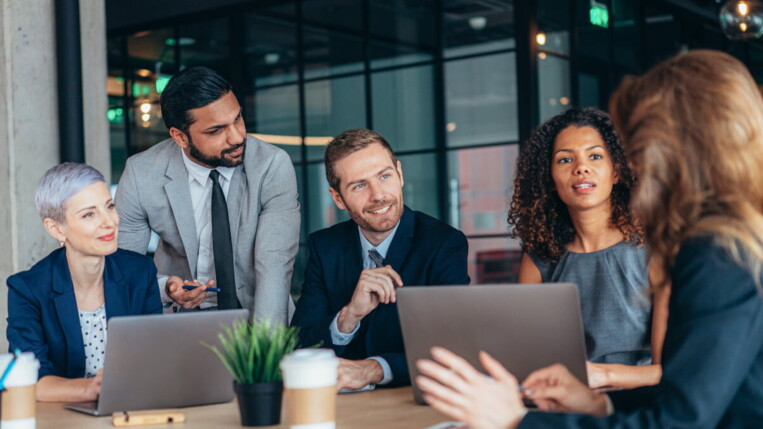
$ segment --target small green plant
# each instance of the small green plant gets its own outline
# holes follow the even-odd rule
[[[250,322],[245,320],[237,320],[229,327],[224,327],[224,332],[218,335],[221,347],[213,346],[205,343],[201,343],[209,348],[217,355],[233,376],[237,383],[242,384],[277,382],[282,380],[279,366],[282,358],[298,347],[298,328],[275,324],[265,321]]]

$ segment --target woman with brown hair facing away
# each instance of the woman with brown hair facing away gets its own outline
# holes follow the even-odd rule
[[[759,428],[763,419],[763,211],[763,101],[753,79],[742,63],[724,52],[698,50],[667,59],[641,77],[626,78],[612,97],[609,107],[626,148],[628,158],[639,180],[631,205],[637,217],[642,222],[651,257],[663,268],[665,275],[654,284],[663,288],[669,276],[671,286],[670,309],[662,359],[663,375],[658,385],[604,394],[590,390],[559,364],[533,372],[522,384],[526,396],[534,400],[539,408],[563,413],[528,413],[522,403],[516,379],[484,352],[480,360],[491,377],[486,377],[459,357],[441,348],[433,348],[434,361],[420,360],[417,365],[424,375],[416,379],[432,407],[475,428]]]
[[[646,250],[643,245],[642,232],[637,227],[628,206],[636,181],[626,162],[624,151],[607,113],[594,108],[572,108],[537,127],[520,153],[508,223],[514,227],[514,236],[521,239],[524,252],[518,280],[522,283],[571,282],[578,285],[587,348],[589,385],[593,388],[607,386],[626,388],[657,384],[661,374],[659,359],[667,317],[667,302],[664,294],[656,295],[654,310],[649,299],[649,281]]]

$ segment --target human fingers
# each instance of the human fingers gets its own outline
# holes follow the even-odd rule
[[[170,276],[167,280],[165,286],[165,290],[168,296],[174,292],[180,289],[183,284],[183,280],[179,277],[175,276]]]
[[[468,408],[468,401],[466,397],[446,384],[442,384],[435,379],[425,376],[420,375],[415,378],[416,383],[423,392],[431,395],[453,407]]]
[[[480,363],[490,376],[499,381],[508,383],[513,386],[518,385],[517,379],[499,362],[488,353],[484,351],[480,351],[479,355]]]
[[[470,389],[466,381],[448,367],[427,359],[421,359],[417,361],[416,365],[420,372],[424,375],[443,385],[447,386],[462,393]]]
[[[368,293],[374,293],[377,295],[379,302],[386,304],[390,302],[393,287],[389,284],[389,280],[384,278],[383,276],[376,276],[372,274],[366,274],[363,279],[363,283],[364,291]]]
[[[564,373],[568,371],[564,365],[558,364],[553,364],[553,365],[533,371],[521,384],[527,388],[531,388],[537,385],[541,385],[558,384],[560,379],[564,378]]]
[[[387,266],[380,268],[386,275],[390,277],[396,287],[401,287],[403,286],[403,282],[401,276],[393,269],[391,265],[387,265]]]
[[[464,410],[459,407],[454,406],[434,395],[429,393],[424,393],[423,398],[430,406],[439,412],[448,416],[453,419],[458,421],[462,421],[466,420],[466,414]]]
[[[393,278],[385,270],[385,268],[375,269],[367,270],[367,275],[369,278],[373,278],[380,282],[382,282],[387,285],[388,285],[390,289],[394,291],[395,287],[395,282]]]
[[[469,363],[466,360],[444,348],[435,346],[431,350],[431,354],[436,361],[448,368],[449,368],[466,380],[471,381],[483,378],[484,376]]]

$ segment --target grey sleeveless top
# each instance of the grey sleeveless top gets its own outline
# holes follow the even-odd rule
[[[539,269],[544,282],[570,282],[578,285],[588,357],[591,362],[634,365],[651,363],[650,339],[651,321],[651,306],[648,294],[648,274],[645,249],[630,242],[623,241],[608,248],[589,253],[564,252],[557,264],[550,264],[529,253],[530,257]]]

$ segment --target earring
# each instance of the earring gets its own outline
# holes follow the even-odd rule
[[[60,246],[60,247],[64,247],[65,243],[65,241],[61,241],[59,242]]]

